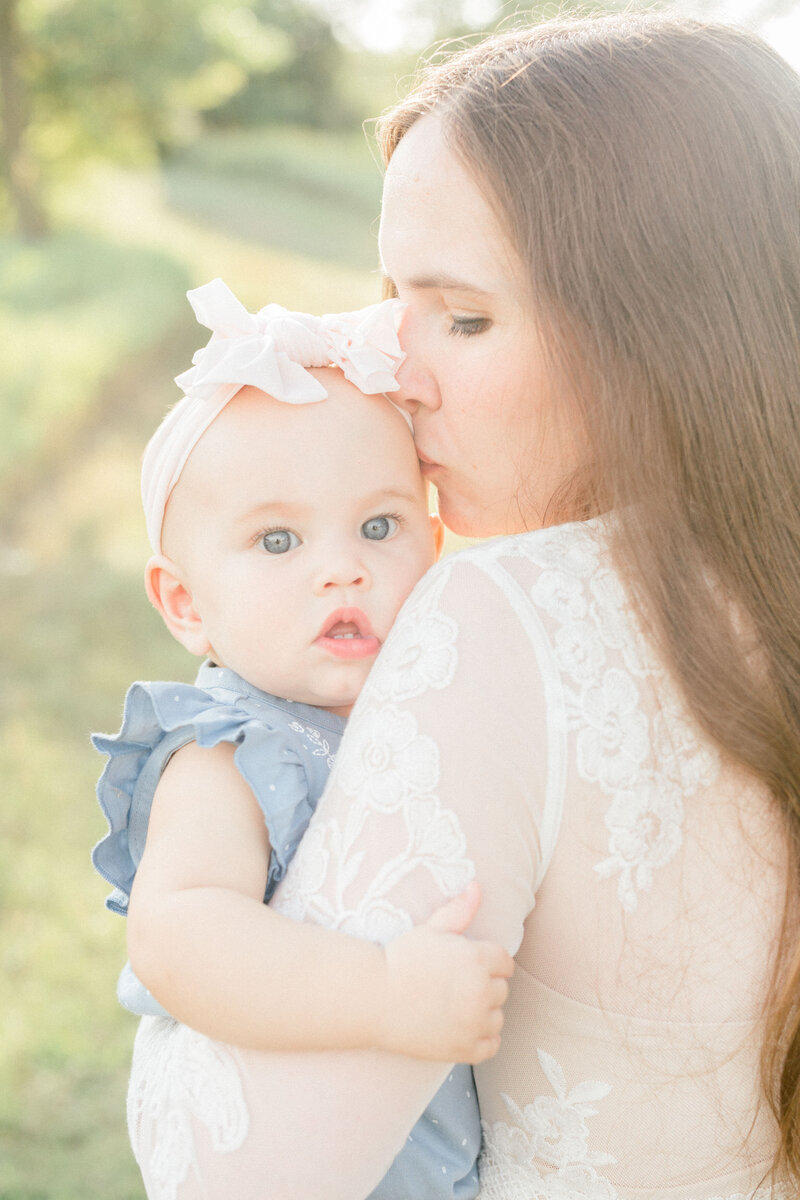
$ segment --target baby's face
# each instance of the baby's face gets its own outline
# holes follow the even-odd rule
[[[179,565],[208,639],[210,657],[264,690],[285,698],[348,713],[405,598],[436,558],[437,547],[413,440],[404,420],[382,396],[365,397],[334,369],[315,372],[330,395],[326,401],[301,406],[277,402],[253,388],[244,388],[199,441],[169,502],[164,532],[164,550]]]

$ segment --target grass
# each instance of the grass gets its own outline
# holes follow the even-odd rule
[[[270,126],[262,129],[206,133],[172,161],[200,169],[207,175],[215,174],[227,179],[235,179],[237,188],[243,180],[255,181],[270,188],[277,181],[294,184],[303,189],[312,190],[329,202],[346,204],[372,216],[379,212],[382,172],[364,135],[360,131],[334,134],[311,129],[285,126]]]
[[[275,127],[262,131],[209,134],[164,168],[168,200],[181,211],[246,236],[252,241],[322,260],[372,268],[377,260],[375,241],[380,205],[380,171],[368,153],[366,141],[361,135],[345,137],[294,128]]]
[[[255,308],[274,300],[288,307],[319,312],[343,310],[380,300],[380,276],[377,266],[377,243],[370,233],[369,265],[318,259],[308,248],[316,231],[308,230],[308,239],[296,250],[264,242],[255,242],[240,231],[235,217],[239,204],[239,188],[235,176],[221,182],[213,173],[202,177],[202,184],[225,196],[225,212],[219,221],[170,206],[167,178],[149,173],[124,173],[101,164],[86,174],[82,188],[65,191],[58,200],[61,220],[72,227],[98,232],[112,240],[163,252],[185,264],[193,287],[220,274],[248,307]],[[349,211],[350,227],[362,229],[360,213]],[[347,205],[339,203],[335,220],[342,223]],[[321,220],[332,220],[332,205],[328,205]],[[269,187],[263,186],[262,203],[269,204]]]
[[[82,1200],[93,1195],[138,1200],[143,1194],[127,1145],[124,1124],[125,1063],[129,1053],[130,1031],[119,1017],[114,999],[114,979],[121,950],[121,933],[105,916],[101,906],[102,882],[92,879],[86,867],[86,848],[96,835],[98,822],[83,798],[91,795],[93,768],[80,738],[50,734],[29,709],[6,727],[0,761],[5,779],[13,782],[2,817],[0,956],[0,1007],[3,1013],[3,1036],[0,1057],[0,1198],[46,1196],[52,1200]]]
[[[334,135],[307,129],[275,127],[264,130],[208,134],[165,165],[164,179],[170,204],[185,213],[205,219],[260,243],[325,260],[371,269],[376,263],[376,230],[380,204],[381,172],[369,153],[364,135]]]
[[[3,378],[0,411],[0,498],[36,471],[42,472],[63,449],[64,445],[102,401],[102,386],[120,362],[151,344],[177,317],[188,280],[182,265],[159,251],[116,243],[81,230],[72,230],[37,244],[10,238],[0,240],[0,326],[3,332]]]
[[[4,783],[0,834],[0,1200],[144,1200],[125,1132],[124,1094],[135,1021],[115,1003],[115,980],[124,958],[124,922],[102,907],[108,888],[92,871],[88,852],[105,830],[93,789],[101,764],[87,742],[90,729],[116,729],[126,686],[135,678],[192,678],[195,664],[167,635],[144,598],[140,575],[147,550],[139,509],[138,464],[144,440],[176,391],[170,380],[204,338],[183,298],[183,289],[220,274],[251,308],[272,300],[316,311],[358,306],[377,298],[377,282],[371,271],[260,243],[170,208],[159,178],[98,168],[76,189],[59,198],[63,231],[39,246],[0,241],[0,324],[4,337],[0,416],[5,544],[0,546],[0,605],[4,623],[0,699],[0,769]],[[237,204],[235,181],[230,186],[230,206]]]

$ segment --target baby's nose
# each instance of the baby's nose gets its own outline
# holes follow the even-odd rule
[[[363,563],[355,554],[341,554],[334,559],[331,559],[320,568],[316,575],[314,591],[320,594],[336,589],[356,588],[363,589],[369,586],[369,575]]]

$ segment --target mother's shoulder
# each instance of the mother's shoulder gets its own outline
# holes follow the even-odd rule
[[[510,567],[514,560],[523,560],[545,569],[560,569],[572,574],[586,575],[593,572],[607,556],[610,517],[605,516],[586,521],[565,523],[518,534],[498,537],[453,551],[428,574],[449,573],[459,564],[471,564],[489,571],[494,564]]]
[[[616,597],[620,588],[607,551],[610,518],[605,517],[583,522],[568,523],[523,533],[499,537],[452,551],[431,568],[417,584],[403,608],[403,617],[412,623],[426,615],[486,611],[501,602],[506,608],[510,599],[517,606],[524,595],[526,606],[543,592],[554,598],[580,593],[592,578],[605,579]]]

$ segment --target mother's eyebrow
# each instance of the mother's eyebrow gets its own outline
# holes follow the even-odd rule
[[[471,282],[446,273],[438,272],[410,277],[404,285],[413,290],[427,290],[434,289],[466,292],[478,296],[491,296],[495,293],[484,287],[480,287]],[[389,288],[396,289],[395,282],[387,277],[385,282]]]

